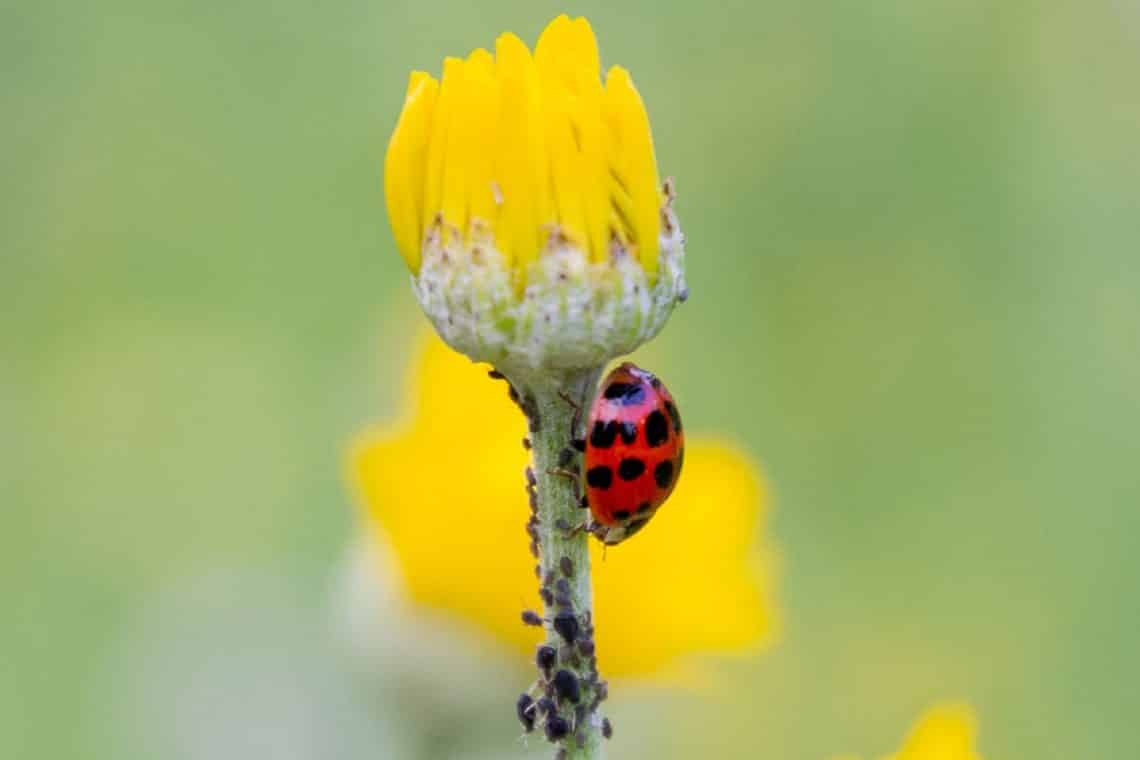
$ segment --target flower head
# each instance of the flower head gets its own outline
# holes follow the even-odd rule
[[[440,81],[423,72],[411,73],[403,111],[392,135],[385,161],[385,190],[391,226],[399,249],[412,273],[414,293],[436,329],[451,346],[473,358],[510,370],[576,369],[597,366],[640,345],[660,331],[676,302],[685,298],[682,236],[671,206],[671,193],[660,186],[648,114],[627,70],[613,65],[602,80],[597,44],[588,21],[562,15],[548,25],[532,52],[510,32],[497,38],[494,54],[478,48],[465,59],[446,58]]]
[[[531,655],[541,633],[518,624],[519,609],[537,603],[534,559],[527,553],[524,525],[528,511],[521,476],[528,457],[519,442],[527,429],[502,385],[487,379],[485,369],[464,360],[433,338],[411,368],[410,416],[402,423],[362,435],[353,452],[352,467],[368,526],[392,549],[406,591],[415,602],[455,615]],[[688,439],[685,471],[667,507],[641,535],[605,552],[596,543],[591,547],[599,660],[606,674],[632,676],[654,674],[697,652],[750,650],[773,640],[778,622],[773,595],[775,552],[770,546],[754,544],[767,504],[764,482],[754,464],[734,447],[696,434]],[[710,531],[707,517],[710,504],[717,508],[716,529]],[[652,635],[646,635],[646,620],[653,620]]]

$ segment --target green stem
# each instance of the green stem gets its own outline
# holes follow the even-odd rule
[[[570,733],[558,743],[565,753],[556,756],[568,760],[596,760],[604,756],[602,745],[602,719],[596,708],[606,692],[600,680],[593,650],[593,605],[587,531],[579,529],[590,515],[579,506],[580,482],[566,475],[566,470],[577,470],[580,458],[576,454],[568,464],[564,452],[583,431],[572,429],[577,413],[569,399],[585,412],[601,372],[599,368],[550,377],[525,378],[531,382],[515,386],[530,422],[534,473],[536,481],[536,509],[541,593],[545,598],[545,644],[557,650],[557,664],[547,673],[539,672],[539,696],[549,691],[550,675],[566,669],[577,679],[581,694],[579,702],[556,698],[558,715],[570,723]],[[578,628],[576,641],[566,641],[567,628]],[[535,727],[544,731],[548,716],[539,715]],[[568,626],[568,615],[576,622]]]

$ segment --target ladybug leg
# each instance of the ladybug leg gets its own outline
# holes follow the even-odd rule
[[[581,411],[581,406],[576,402],[564,391],[559,391],[559,396],[580,415]]]
[[[603,544],[603,558],[604,560],[606,548],[613,544],[607,541],[609,531],[609,527],[597,521],[591,521],[587,527],[588,532]]]
[[[580,474],[575,465],[574,469],[570,469],[559,467],[548,469],[548,474],[566,478],[572,481],[574,490],[575,498],[579,499],[583,498],[581,492],[581,483]]]
[[[571,398],[568,394],[563,391],[559,391],[559,395],[563,401],[573,408],[575,412],[571,424],[571,433],[576,436],[581,424],[582,407]],[[576,437],[571,439],[571,446],[579,452],[585,452],[585,439]]]
[[[550,468],[547,472],[549,474],[570,479],[577,482],[579,478],[579,473],[573,470],[557,467],[555,468]]]
[[[588,519],[576,525],[571,526],[564,520],[560,520],[556,522],[555,527],[563,532],[565,538],[571,538],[585,531],[592,531],[593,526]]]

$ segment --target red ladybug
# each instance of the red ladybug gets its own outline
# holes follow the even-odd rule
[[[617,544],[641,530],[671,493],[680,474],[684,451],[684,440],[681,421],[674,398],[655,375],[626,361],[605,378],[589,410],[585,440],[576,442],[584,454],[584,504],[590,508],[594,519],[591,531],[607,545]]]

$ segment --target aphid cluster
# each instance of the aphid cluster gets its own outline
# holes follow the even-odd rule
[[[530,514],[526,526],[527,535],[530,539],[529,550],[536,560],[540,558],[539,552],[540,538],[539,531],[540,523],[538,513],[538,506],[537,483],[533,470],[528,466],[525,470],[526,485]]]
[[[574,566],[569,557],[561,557],[558,564],[558,573],[549,570],[542,579],[542,592],[550,593],[551,586],[560,590],[556,598],[565,595],[565,604],[555,603],[557,609],[552,618],[544,619],[531,609],[522,613],[523,622],[529,625],[542,625],[548,622],[557,637],[556,642],[539,644],[534,655],[539,676],[530,689],[519,696],[516,705],[517,716],[526,733],[541,728],[547,740],[555,743],[565,740],[573,734],[573,741],[584,746],[588,739],[585,733],[579,730],[608,694],[608,684],[599,678],[593,638],[594,630],[589,612],[577,615],[569,601],[569,585],[573,578]],[[607,737],[612,734],[609,719],[602,722],[602,734]]]

